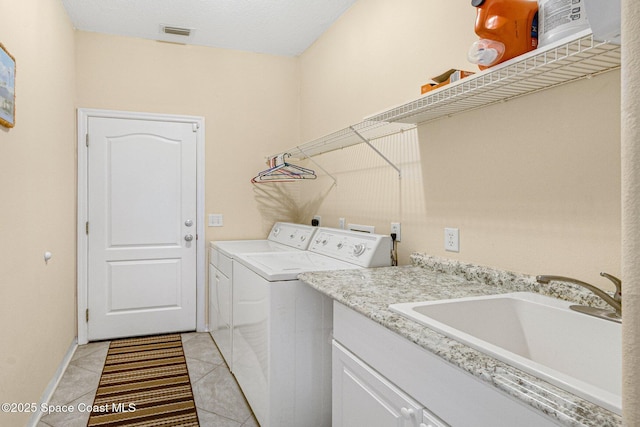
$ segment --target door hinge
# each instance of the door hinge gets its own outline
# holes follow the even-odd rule
[[[196,234],[196,240],[198,240],[198,234]]]
[[[199,128],[199,124],[197,123],[192,123],[192,131],[196,133]]]
[[[85,224],[85,229],[87,236],[89,232],[89,223],[88,220]]]
[[[86,147],[89,147],[89,137],[88,133],[86,134],[85,143]]]
[[[89,309],[87,308],[85,312],[86,322],[90,321],[89,320]]]

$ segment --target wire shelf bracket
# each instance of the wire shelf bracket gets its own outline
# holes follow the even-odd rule
[[[400,180],[402,175],[400,168],[392,162],[374,146],[372,145],[370,141],[357,131],[354,127],[350,127],[350,128],[358,138],[359,138],[384,160],[393,168],[398,172],[398,177]]]
[[[298,160],[308,159],[332,179],[336,185],[338,180],[312,158],[316,156],[338,150],[365,143],[379,156],[398,172],[400,179],[401,175],[401,169],[393,163],[372,144],[372,141],[388,137],[407,131],[416,129],[416,124],[398,123],[391,123],[376,121],[365,121],[352,125],[340,130],[316,139],[294,147],[284,152],[289,154],[294,158]]]
[[[335,186],[336,185],[337,187],[337,179],[325,169],[318,163],[309,155],[307,154],[301,146],[296,146],[295,148],[314,164],[317,167],[321,170],[329,177],[333,180]]]

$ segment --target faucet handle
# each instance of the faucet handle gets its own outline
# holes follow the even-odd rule
[[[616,288],[616,291],[614,295],[614,300],[620,302],[622,297],[622,281],[618,278],[614,276],[604,272],[601,272],[600,275],[608,279],[612,282],[613,282]]]

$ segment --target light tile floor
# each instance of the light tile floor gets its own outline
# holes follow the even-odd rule
[[[239,387],[224,361],[211,337],[208,333],[194,333],[182,333],[183,347],[189,372],[190,379],[201,427],[255,427],[259,426]],[[93,402],[110,342],[98,342],[79,346],[51,399],[49,405],[71,405],[75,408],[90,406]],[[76,411],[72,413],[59,412],[43,415],[37,427],[85,427],[90,413]]]

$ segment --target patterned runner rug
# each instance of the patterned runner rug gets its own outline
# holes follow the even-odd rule
[[[195,427],[199,425],[180,335],[172,334],[160,336],[115,340],[111,342],[87,426],[165,427],[174,426]]]

